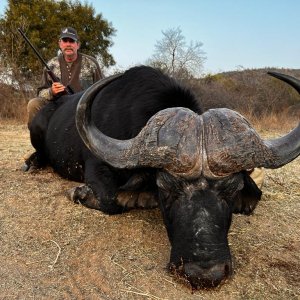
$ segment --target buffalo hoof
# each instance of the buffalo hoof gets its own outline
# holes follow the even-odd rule
[[[38,161],[37,152],[34,152],[34,153],[27,155],[24,158],[25,161],[21,168],[21,171],[26,172],[32,173],[38,169]]]
[[[30,164],[29,166],[26,162],[21,166],[21,171],[26,172],[28,172],[30,168]]]
[[[126,208],[141,208],[145,209],[150,208],[154,208],[158,206],[158,204],[155,197],[153,193],[147,192],[137,192],[127,191],[123,191],[118,193],[117,200],[118,205],[119,205]]]
[[[25,162],[21,168],[21,171],[29,173],[35,173],[39,170],[38,169],[37,167],[33,165],[31,166],[26,163]]]
[[[85,185],[82,185],[69,189],[66,193],[68,199],[77,204],[81,204],[87,207],[95,209],[100,209],[99,202],[95,197],[92,190],[89,186]]]

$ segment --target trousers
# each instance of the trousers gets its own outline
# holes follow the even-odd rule
[[[27,105],[27,122],[28,126],[30,125],[34,117],[40,109],[44,106],[49,102],[47,99],[41,97],[37,97],[30,100],[29,101]]]

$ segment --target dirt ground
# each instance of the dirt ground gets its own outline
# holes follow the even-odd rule
[[[1,122],[0,129],[0,299],[101,299],[105,300],[138,299],[167,299],[171,300],[218,299],[300,299],[300,158],[279,170],[268,170],[263,191],[263,199],[251,217],[235,215],[229,237],[234,264],[234,276],[215,290],[192,291],[190,287],[169,274],[166,268],[169,258],[170,247],[159,210],[134,210],[123,215],[111,216],[69,202],[65,196],[65,190],[78,184],[62,179],[49,168],[34,174],[28,174],[20,171],[24,155],[33,151],[30,144],[28,131],[25,126]]]

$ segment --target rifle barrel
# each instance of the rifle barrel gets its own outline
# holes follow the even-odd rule
[[[22,28],[18,28],[19,33],[20,33],[27,43],[33,50],[39,58],[40,60],[44,65],[48,71],[52,71],[51,70],[45,61],[40,54],[32,44],[24,33],[21,29]]]

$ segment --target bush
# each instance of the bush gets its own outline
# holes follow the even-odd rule
[[[13,88],[12,86],[0,83],[0,118],[1,120],[6,119],[12,119],[24,122],[26,122],[27,118],[27,114],[26,110],[27,102],[28,102],[25,97],[23,97],[21,92]]]
[[[208,75],[194,83],[194,90],[198,97],[203,102],[205,109],[221,107],[225,107],[233,109],[243,113],[250,113],[257,117],[275,113],[276,114],[288,109],[293,106],[299,104],[299,96],[297,92],[287,84],[266,74],[271,69],[260,69],[258,70],[247,70],[223,73],[212,75]],[[272,70],[278,72],[300,77],[300,70]]]
[[[300,116],[300,103],[298,93],[291,87],[287,84],[266,74],[271,69],[260,69],[258,70],[247,70],[222,73],[214,75],[208,75],[200,79],[187,80],[183,84],[190,87],[194,92],[199,100],[203,103],[204,109],[223,107],[233,109],[243,114],[250,115],[255,118],[259,118],[276,114],[282,114],[282,112],[287,112],[287,116],[290,115]],[[14,119],[22,121],[26,121],[26,107],[28,100],[34,96],[34,91],[26,91],[25,86],[38,86],[37,82],[30,82],[26,81],[18,90],[8,85],[0,83],[0,115],[1,119]],[[291,75],[300,78],[300,70],[288,70],[278,69],[274,71]]]

